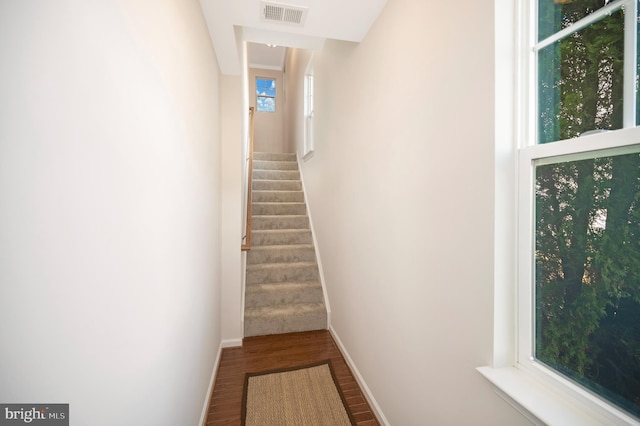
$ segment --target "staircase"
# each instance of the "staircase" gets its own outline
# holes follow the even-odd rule
[[[265,153],[254,152],[252,190],[252,245],[247,255],[245,300],[244,337],[323,329],[327,329],[327,315],[315,252],[295,154]]]

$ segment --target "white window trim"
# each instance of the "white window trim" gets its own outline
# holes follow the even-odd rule
[[[562,425],[639,425],[639,422],[614,406],[588,392],[530,357],[532,340],[532,301],[531,264],[533,245],[533,177],[532,160],[568,154],[575,150],[575,140],[535,146],[518,151],[518,146],[526,146],[521,142],[534,140],[536,125],[530,121],[530,111],[535,111],[535,79],[528,76],[536,76],[535,61],[522,52],[530,51],[534,34],[529,18],[535,9],[532,1],[495,0],[496,44],[496,131],[495,228],[494,351],[491,365],[478,368],[479,372],[491,382],[497,394],[535,424]],[[640,142],[640,127],[581,137],[580,148],[589,151],[603,150],[617,145],[623,151]],[[531,172],[514,182],[513,175],[518,176],[519,167],[524,167]],[[518,287],[517,282],[526,283]]]
[[[312,54],[307,65],[303,78],[303,116],[304,126],[303,145],[303,159],[306,160],[310,159],[313,155],[315,150],[314,131],[315,94],[314,56]]]

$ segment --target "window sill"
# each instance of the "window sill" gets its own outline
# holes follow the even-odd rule
[[[578,426],[610,424],[615,425],[637,425],[640,424],[622,413],[614,413],[581,398],[575,397],[538,380],[530,373],[514,367],[497,368],[487,367],[480,367],[476,369],[488,380],[492,383],[497,394],[536,425],[547,425]]]

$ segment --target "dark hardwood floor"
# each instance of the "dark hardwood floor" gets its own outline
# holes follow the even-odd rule
[[[208,412],[207,425],[241,425],[241,411],[244,377],[246,372],[257,372],[307,364],[327,359],[331,359],[340,387],[346,398],[348,406],[358,425],[365,426],[379,425],[360,388],[328,330],[245,338],[242,347],[227,348],[223,349]]]

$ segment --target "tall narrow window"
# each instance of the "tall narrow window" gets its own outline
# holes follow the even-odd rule
[[[532,48],[536,82],[536,108],[531,141],[526,141],[520,151],[519,178],[523,194],[520,205],[520,262],[519,362],[538,366],[573,382],[576,387],[598,399],[605,400],[635,418],[640,418],[640,144],[640,132],[620,130],[637,127],[638,43],[638,0],[535,0],[537,4],[537,36]]]
[[[276,79],[258,77],[256,80],[256,102],[257,111],[262,112],[275,112],[276,108]]]
[[[304,156],[308,158],[314,152],[314,128],[313,124],[314,118],[314,82],[313,63],[313,59],[311,59],[307,67],[304,77]]]

